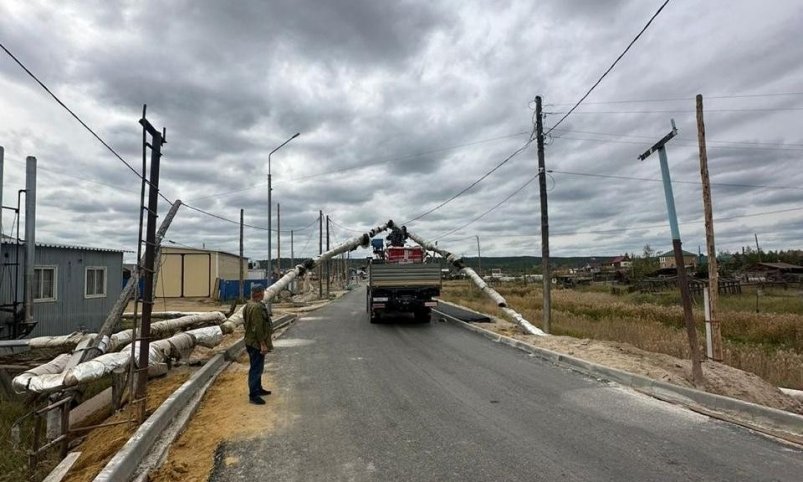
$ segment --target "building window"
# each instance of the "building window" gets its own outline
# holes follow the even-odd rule
[[[52,302],[57,300],[57,266],[34,266],[33,293],[33,298],[35,302]]]
[[[85,298],[97,298],[106,296],[106,267],[86,267],[85,286]]]

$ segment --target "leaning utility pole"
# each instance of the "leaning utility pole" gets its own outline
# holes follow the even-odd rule
[[[760,264],[762,261],[761,252],[758,239],[757,237],[757,233],[754,233],[756,248],[757,250],[758,260]]]
[[[244,211],[242,208],[240,211],[240,219],[239,242],[239,287],[238,302],[242,303],[244,300],[244,279],[243,258],[244,252],[243,237],[244,215]]]
[[[478,261],[478,271],[481,278],[482,276],[481,253],[480,246],[480,241],[478,235],[475,235],[477,245]]]
[[[131,402],[138,402],[138,418],[141,424],[145,419],[146,411],[147,385],[149,356],[150,328],[154,294],[153,280],[155,272],[156,236],[156,229],[159,189],[158,191],[161,151],[161,146],[166,143],[164,132],[156,129],[144,116],[139,122],[151,137],[151,142],[145,145],[151,148],[151,161],[149,181],[149,194],[147,212],[147,217],[145,257],[145,265],[141,268],[144,273],[143,304],[139,342],[139,357],[137,371],[136,393]]]
[[[325,266],[326,286],[326,291],[327,299],[329,298],[330,290],[330,268],[331,264],[328,259]],[[326,217],[326,251],[328,252],[330,248],[330,219],[328,214]]]
[[[677,219],[665,145],[671,139],[677,135],[677,131],[674,120],[671,120],[672,131],[645,152],[639,156],[639,160],[644,160],[654,152],[658,150],[670,226],[672,235],[674,254],[676,264],[678,284],[680,288],[685,322],[691,353],[693,383],[697,386],[702,386],[703,380],[700,351],[693,317],[691,299],[688,282]]]
[[[703,112],[703,97],[699,93],[696,97],[696,108],[700,165],[705,222],[709,280],[708,293],[708,309],[707,318],[709,326],[707,332],[707,344],[710,348],[709,356],[716,361],[723,361],[720,323],[717,317],[718,299],[718,262],[716,257],[713,221],[713,212],[708,165]]]
[[[290,270],[292,270],[295,268],[294,249],[294,230],[290,230]],[[295,280],[290,284],[290,289],[291,293],[295,293]]]
[[[319,212],[319,255],[323,253],[323,218],[322,209]],[[322,280],[322,271],[320,263],[317,268],[318,274],[319,299],[321,298],[323,293]]]
[[[546,176],[544,153],[544,142],[542,106],[542,100],[540,96],[536,96],[536,129],[539,184],[541,219],[542,266],[543,278],[543,331],[548,334],[551,333],[551,276],[549,258],[549,229],[547,203]]]

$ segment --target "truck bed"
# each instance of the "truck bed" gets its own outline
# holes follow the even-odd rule
[[[372,262],[369,266],[369,282],[371,287],[426,287],[441,286],[441,266],[437,263],[410,263],[406,264],[388,263],[378,263]]]

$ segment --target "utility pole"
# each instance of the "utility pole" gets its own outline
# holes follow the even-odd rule
[[[300,133],[296,133],[270,152],[268,158],[268,173],[267,177],[268,183],[268,252],[266,276],[268,280],[268,285],[270,283],[272,272],[272,262],[271,258],[272,254],[272,248],[271,244],[272,234],[272,225],[271,221],[272,209],[272,194],[271,171],[271,156],[285,145],[300,135]]]
[[[677,270],[679,289],[680,287],[685,323],[691,352],[692,372],[693,383],[699,387],[703,385],[703,376],[700,352],[694,320],[685,264],[677,219],[665,145],[670,140],[677,135],[677,129],[672,119],[672,131],[645,152],[638,157],[642,161],[648,157],[654,152],[658,150],[670,226],[672,235],[674,254]]]
[[[696,97],[696,109],[700,166],[705,222],[707,251],[708,257],[708,272],[709,278],[708,295],[707,326],[707,344],[710,348],[709,356],[720,363],[723,359],[720,321],[717,316],[718,308],[718,262],[716,257],[712,202],[708,166],[703,109],[703,96],[699,94]]]
[[[327,259],[325,268],[326,274],[326,294],[328,300],[330,293],[330,268],[331,264],[329,259]],[[330,249],[330,219],[328,214],[326,217],[326,251],[328,252]]]
[[[271,194],[272,189],[270,169],[270,155],[269,157],[269,171],[267,176],[268,186],[268,213],[267,211],[268,219],[268,249],[267,254],[266,269],[265,273],[267,286],[271,285],[270,284],[272,265],[271,255],[272,251],[272,192]]]
[[[542,100],[540,96],[536,96],[536,129],[539,184],[541,219],[542,266],[543,278],[543,331],[548,334],[551,333],[551,277],[549,257],[549,231],[546,182],[546,173],[544,155],[544,136],[543,129]]]
[[[239,242],[239,257],[240,255],[239,264],[240,262],[239,270],[239,293],[238,302],[242,303],[244,299],[244,279],[243,258],[244,250],[243,237],[244,215],[244,211],[242,208],[240,211],[240,219]]]
[[[280,203],[277,203],[277,270],[279,274],[279,277],[281,277],[281,271],[282,273],[281,264],[281,251],[280,247],[281,243],[281,231]]]
[[[762,261],[761,252],[758,239],[757,237],[757,233],[754,233],[755,240],[758,258],[759,263],[763,262]]]
[[[143,111],[143,117],[139,122],[151,137],[151,143],[145,145],[151,147],[151,159],[146,231],[145,266],[141,268],[144,273],[143,303],[139,344],[139,363],[137,367],[137,374],[136,393],[132,400],[138,403],[138,417],[140,424],[145,420],[149,358],[150,328],[154,294],[153,282],[155,271],[156,235],[156,228],[158,201],[161,146],[166,143],[164,131],[160,132],[146,119]]]
[[[478,268],[480,276],[481,278],[482,276],[481,258],[480,241],[478,235],[475,235],[477,245],[478,261]]]
[[[319,255],[323,253],[323,217],[322,210],[319,210]],[[319,299],[322,297],[323,291],[322,282],[322,278],[323,272],[320,263],[319,263],[317,271],[318,271]]]
[[[295,268],[294,251],[294,232],[292,229],[290,232],[290,268],[291,270]],[[291,293],[295,293],[295,279],[291,283]]]

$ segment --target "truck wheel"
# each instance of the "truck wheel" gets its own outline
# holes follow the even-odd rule
[[[379,322],[379,315],[375,313],[371,312],[369,312],[370,323],[375,324]]]
[[[431,321],[431,309],[427,307],[417,310],[415,313],[415,320],[422,323]]]

